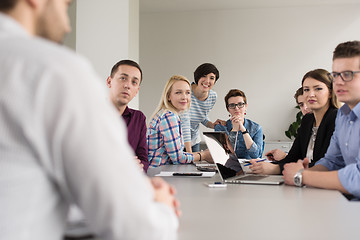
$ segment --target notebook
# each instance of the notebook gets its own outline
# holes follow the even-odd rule
[[[276,175],[264,175],[250,174],[244,173],[240,162],[235,153],[226,133],[224,132],[203,132],[205,141],[215,164],[218,170],[220,176],[223,182],[230,183],[238,183],[259,184],[263,184],[278,185],[284,182],[282,176]]]

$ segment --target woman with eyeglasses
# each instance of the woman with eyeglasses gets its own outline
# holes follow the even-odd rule
[[[300,159],[308,158],[310,163],[309,166],[313,166],[316,162],[324,156],[330,143],[330,140],[334,130],[337,111],[340,105],[332,89],[332,83],[328,75],[329,73],[323,69],[316,69],[305,74],[302,80],[303,95],[308,106],[312,111],[312,113],[306,114],[303,118],[297,133],[297,136],[287,156],[275,164],[268,162],[256,162],[256,160],[251,160],[252,165],[250,167],[253,173],[262,174],[281,174],[285,164],[292,162],[296,162]]]
[[[226,125],[217,124],[215,127],[215,131],[222,131],[226,132],[238,158],[250,159],[254,158],[258,158],[262,156],[263,148],[263,134],[262,127],[258,124],[250,120],[245,118],[247,107],[247,99],[244,92],[240,90],[236,89],[231,89],[225,97],[225,103],[227,110],[230,114],[230,119],[226,121]]]

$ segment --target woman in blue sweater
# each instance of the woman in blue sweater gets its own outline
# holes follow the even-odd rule
[[[252,159],[261,157],[263,152],[263,134],[262,127],[258,124],[250,120],[245,118],[247,107],[247,99],[244,92],[240,90],[236,89],[231,89],[225,97],[225,102],[227,110],[230,114],[230,119],[226,121],[226,125],[217,124],[215,127],[215,131],[223,131],[227,133],[229,137],[231,143],[233,147],[238,158],[248,159]]]

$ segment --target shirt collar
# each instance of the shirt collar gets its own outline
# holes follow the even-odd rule
[[[344,104],[340,109],[340,110],[342,114],[343,115],[347,115],[351,114],[351,112],[358,118],[360,118],[360,103],[358,103],[351,111],[350,107],[346,104]]]
[[[29,35],[26,31],[23,26],[14,19],[5,14],[0,12],[0,30],[3,31],[15,34],[22,35]]]
[[[131,110],[127,105],[122,115],[123,116],[131,116],[131,115],[133,111],[131,111]]]

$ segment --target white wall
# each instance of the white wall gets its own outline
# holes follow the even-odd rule
[[[293,97],[295,91],[300,86],[302,77],[307,71],[317,68],[323,68],[331,70],[331,62],[332,52],[338,43],[349,40],[359,39],[360,33],[360,4],[355,5],[273,8],[192,12],[140,13],[140,63],[144,72],[144,80],[141,87],[140,108],[145,114],[149,118],[157,105],[164,85],[172,74],[181,74],[187,76],[192,82],[194,69],[202,63],[209,62],[214,63],[220,71],[220,78],[214,88],[218,95],[218,100],[210,115],[211,121],[217,118],[228,119],[228,114],[224,106],[224,97],[230,88],[239,88],[247,93],[248,101],[248,112],[247,117],[262,125],[267,140],[288,140],[284,132],[295,119],[295,101]]]
[[[71,6],[69,10],[70,16],[72,21],[73,31],[67,38],[65,44],[70,47],[74,48],[78,53],[88,58],[103,81],[105,89],[106,87],[106,79],[110,73],[112,66],[118,61],[122,59],[132,59],[138,62],[139,56],[139,0],[108,0],[104,1],[94,0],[76,0]],[[138,108],[139,101],[136,96],[129,105],[134,108]]]

